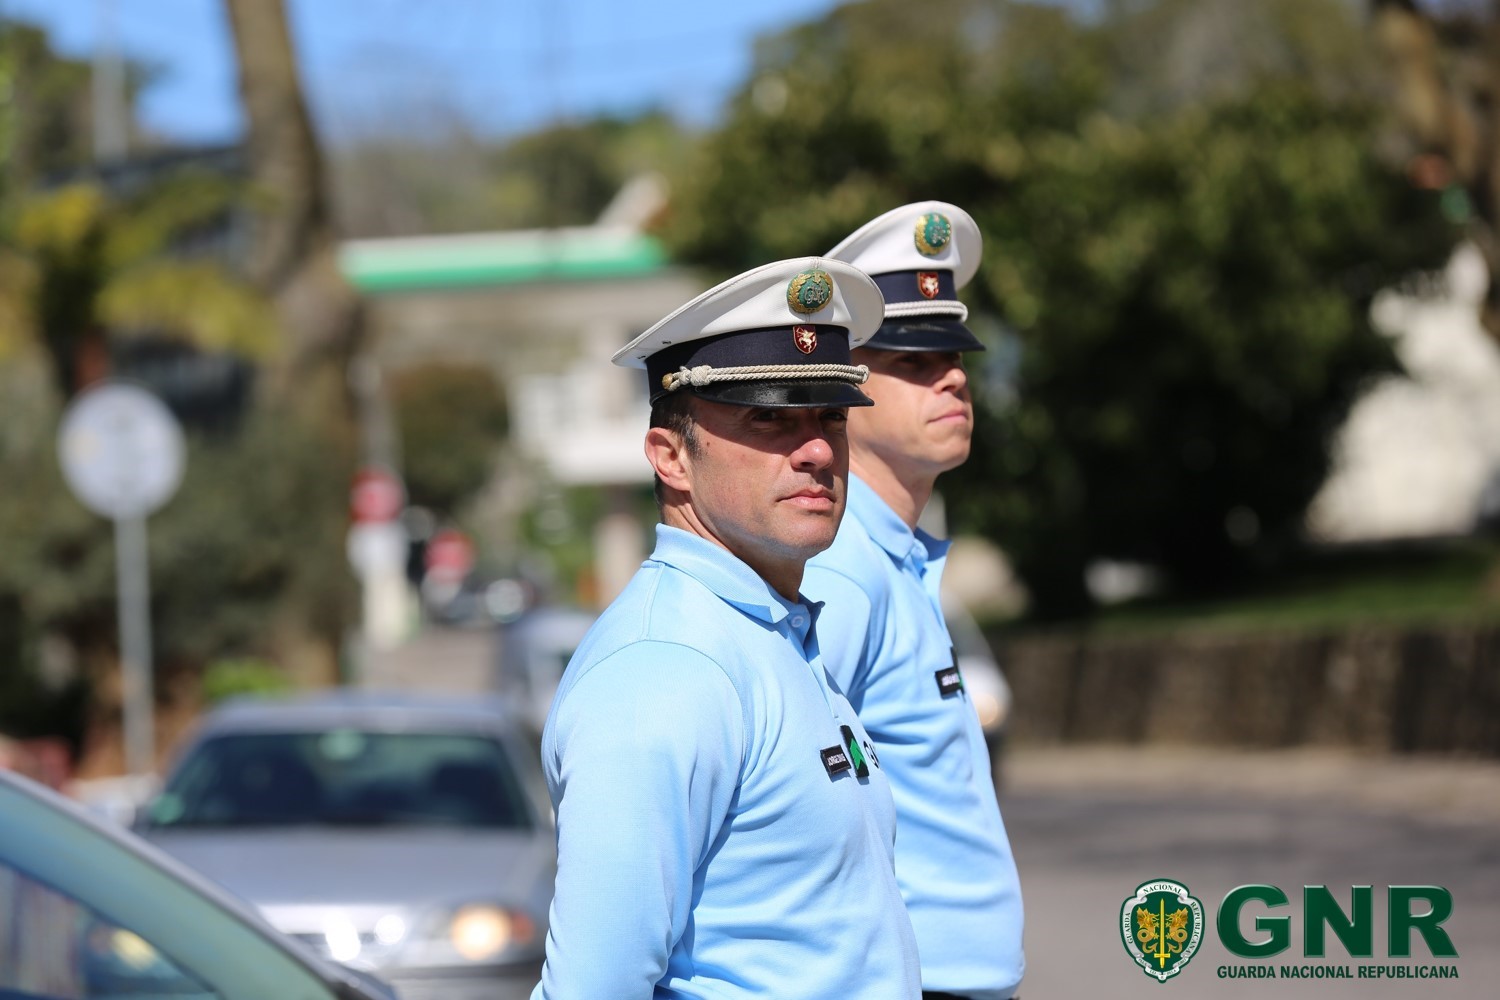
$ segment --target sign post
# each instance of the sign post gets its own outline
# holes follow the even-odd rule
[[[182,477],[185,447],[180,425],[160,399],[144,389],[128,383],[105,381],[80,392],[64,414],[59,431],[58,448],[64,478],[79,500],[91,511],[114,520],[117,564],[117,599],[123,690],[123,722],[127,771],[137,776],[151,772],[154,762],[154,725],[149,573],[146,518],[175,494]]]
[[[347,539],[348,555],[362,585],[362,634],[366,654],[391,649],[399,644],[407,631],[408,603],[405,569],[408,547],[407,534],[398,518],[406,503],[405,490],[400,478],[390,469],[377,465],[368,465],[357,472],[351,489],[350,504],[353,521]]]

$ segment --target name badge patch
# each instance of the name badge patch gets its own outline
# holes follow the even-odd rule
[[[957,663],[956,652],[950,648],[950,653],[954,659],[952,665],[935,672],[935,678],[940,695],[945,697],[963,690],[964,686],[962,677]]]
[[[831,777],[845,771],[850,770],[852,766],[847,753],[843,747],[833,746],[821,750],[820,753],[823,765]]]

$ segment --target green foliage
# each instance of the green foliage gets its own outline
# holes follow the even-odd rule
[[[348,491],[354,465],[341,442],[289,415],[259,412],[229,441],[199,440],[191,446],[183,486],[177,498],[152,520],[153,588],[158,594],[160,630],[172,639],[171,651],[193,663],[233,651],[270,651],[276,649],[275,627],[295,627],[336,644],[354,610],[354,581],[345,553]]]
[[[1453,239],[1431,199],[1374,160],[1371,118],[1366,112],[1330,105],[1295,87],[1263,86],[1246,99],[1195,110],[1143,128],[1096,121],[1075,136],[1037,146],[1035,167],[1014,186],[1004,206],[981,206],[976,215],[990,237],[983,281],[1027,339],[1016,404],[988,420],[974,459],[957,479],[992,491],[960,490],[956,515],[1003,541],[1044,606],[1076,610],[1078,573],[1090,558],[1108,556],[1156,562],[1192,591],[1218,588],[1286,550],[1296,539],[1303,511],[1327,474],[1329,438],[1370,378],[1396,369],[1388,344],[1368,325],[1368,304],[1375,291],[1441,262]]]
[[[0,331],[0,349],[29,334],[48,348],[61,391],[76,389],[78,356],[83,345],[109,331],[118,336],[144,333],[181,339],[208,349],[229,351],[256,358],[266,357],[275,342],[275,319],[265,298],[212,261],[176,259],[166,254],[175,238],[226,211],[234,195],[232,186],[218,179],[187,173],[168,179],[140,197],[117,201],[93,184],[72,184],[21,198],[10,240],[15,250],[0,257],[0,295],[10,299],[0,309],[26,319],[21,327]]]
[[[223,266],[207,241],[246,200],[235,180],[187,168],[110,190],[91,182],[64,180],[88,163],[88,66],[53,55],[43,34],[7,21],[0,24],[0,554],[0,713],[23,717],[46,730],[81,733],[87,696],[105,699],[87,710],[109,710],[107,689],[90,692],[86,685],[113,670],[116,646],[115,553],[110,524],[81,507],[63,483],[56,457],[56,430],[63,401],[108,359],[107,343],[134,337],[173,341],[262,361],[278,348],[282,333],[269,302]],[[344,550],[351,463],[348,431],[332,421],[315,427],[291,413],[263,405],[227,438],[191,437],[182,488],[149,525],[155,659],[159,681],[175,681],[217,658],[282,654],[295,670],[337,644],[353,614],[353,580]],[[56,686],[67,671],[76,670],[74,685]]]
[[[581,225],[593,222],[627,181],[641,173],[662,172],[679,159],[688,144],[688,136],[668,115],[648,112],[632,118],[605,117],[558,124],[500,142],[487,141],[460,131],[419,141],[401,135],[372,137],[333,152],[335,192],[345,230],[353,236],[370,236]]]
[[[628,512],[639,525],[653,525],[659,518],[651,488],[641,487],[554,487],[543,491],[530,505],[521,523],[522,550],[528,558],[513,570],[543,589],[543,599],[589,607],[602,606],[594,573],[597,554],[594,527],[611,512]],[[644,537],[641,541],[648,549],[654,542]]]
[[[202,699],[207,706],[214,706],[230,698],[242,696],[261,696],[283,694],[292,690],[292,685],[284,671],[271,661],[250,657],[219,660],[210,663],[204,670],[201,689]]]
[[[64,736],[75,749],[81,743],[83,710],[87,699],[88,687],[81,677],[51,682],[44,681],[40,671],[26,668],[37,659],[37,633],[24,618],[16,595],[0,593],[0,735],[24,739],[43,736]]]
[[[1368,324],[1373,293],[1442,262],[1459,234],[1444,222],[1433,195],[1416,190],[1376,155],[1380,127],[1350,11],[1339,1],[1210,6],[1233,22],[1224,29],[1177,0],[1113,6],[1097,21],[1083,24],[1058,7],[961,0],[915,5],[873,0],[762,42],[754,78],[681,179],[669,239],[680,256],[728,273],[769,259],[820,252],[873,216],[903,202],[939,197],[966,207],[979,221],[987,246],[981,272],[965,293],[982,331],[986,314],[1002,319],[1024,346],[1014,383],[998,385],[984,358],[973,359],[982,410],[972,459],[944,482],[955,526],[985,532],[1009,551],[1043,616],[1072,613],[1087,605],[1082,569],[1097,557],[1155,562],[1191,594],[1221,588],[1278,559],[1295,543],[1304,508],[1327,474],[1329,438],[1368,381],[1397,367],[1387,344]],[[1233,54],[1239,36],[1246,51],[1174,77],[1205,38]],[[1344,25],[1341,44],[1318,26]]]
[[[595,219],[629,178],[638,173],[661,169],[684,141],[678,128],[664,115],[650,114],[631,120],[604,117],[583,122],[557,125],[517,138],[495,152],[492,163],[498,180],[489,197],[497,216],[513,220],[510,225],[517,228],[588,224]]]
[[[253,417],[234,440],[191,440],[181,490],[149,523],[152,606],[156,660],[159,670],[198,665],[216,657],[274,650],[279,629],[297,626],[335,642],[353,613],[353,582],[343,550],[350,469],[336,446],[285,416],[267,414]],[[2,414],[9,433],[0,436],[0,462],[5,484],[0,500],[0,595],[12,595],[27,629],[69,636],[75,646],[115,646],[115,551],[109,522],[83,509],[63,483],[55,455],[57,405],[53,399],[22,401],[20,393],[6,392]]]
[[[488,482],[507,432],[508,412],[503,395],[488,369],[440,364],[430,364],[401,372],[392,380],[392,394],[400,428],[405,479],[410,502],[451,513]]]
[[[4,174],[13,187],[24,187],[49,174],[75,169],[89,162],[91,127],[90,81],[92,72],[87,60],[62,57],[53,50],[44,31],[35,27],[6,19],[0,22],[0,47],[9,70],[2,106],[9,121]]]

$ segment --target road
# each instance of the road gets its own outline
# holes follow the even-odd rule
[[[497,630],[492,626],[467,628],[453,627],[428,627],[395,649],[367,651],[357,673],[356,686],[379,690],[407,690],[446,694],[463,694],[488,690],[493,682],[498,638]]]
[[[1026,1000],[1152,1000],[1249,997],[1301,1000],[1413,998],[1500,998],[1500,763],[1359,756],[1329,751],[1227,752],[1199,748],[1099,748],[1021,748],[1007,753],[1002,769],[1002,807],[1020,869],[1026,906],[1028,972],[1021,992]],[[1453,892],[1455,912],[1445,924],[1459,953],[1457,981],[1219,979],[1218,966],[1249,964],[1227,953],[1212,928],[1221,899],[1236,885],[1265,882],[1281,887],[1294,902],[1276,914],[1247,908],[1241,923],[1251,939],[1255,914],[1292,916],[1293,944],[1274,964],[1312,964],[1301,955],[1301,886],[1326,884],[1346,906],[1353,884],[1375,887],[1375,957],[1365,960],[1346,959],[1338,941],[1330,936],[1327,965],[1386,964],[1384,891],[1390,884],[1437,884]],[[1140,972],[1125,952],[1117,925],[1121,905],[1140,883],[1159,876],[1183,883],[1202,901],[1207,926],[1199,952],[1176,978],[1162,984]],[[463,692],[484,687],[495,651],[489,630],[430,630],[417,641],[372,663],[365,684]],[[1426,957],[1418,938],[1412,962]]]
[[[1500,765],[1359,758],[1324,752],[1221,753],[1181,748],[1170,750],[1099,749],[1018,751],[1007,763],[1001,803],[1021,873],[1026,909],[1028,971],[1021,995],[1028,999],[1212,997],[1341,998],[1494,998],[1500,995]],[[1276,912],[1248,907],[1240,922],[1248,938],[1259,940],[1251,919],[1257,914],[1292,916],[1292,945],[1274,963],[1351,965],[1420,962],[1427,956],[1417,936],[1411,961],[1385,958],[1385,886],[1392,884],[1438,884],[1452,891],[1455,911],[1445,924],[1459,953],[1457,981],[1219,979],[1218,966],[1250,964],[1225,950],[1212,928],[1221,899],[1236,885],[1267,882],[1285,890],[1293,904]],[[1139,970],[1125,953],[1118,926],[1121,905],[1139,884],[1154,877],[1183,883],[1203,904],[1206,928],[1200,950],[1179,975],[1162,985]],[[1330,934],[1327,959],[1303,959],[1301,943],[1301,886],[1326,884],[1347,907],[1352,885],[1375,887],[1375,957],[1351,960]]]

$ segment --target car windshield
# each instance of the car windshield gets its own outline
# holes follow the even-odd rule
[[[154,827],[335,825],[376,826],[392,824],[470,828],[526,828],[531,825],[519,785],[499,741],[479,735],[370,732],[350,728],[312,733],[247,733],[222,735],[200,744],[178,769],[150,810],[149,823]]]

